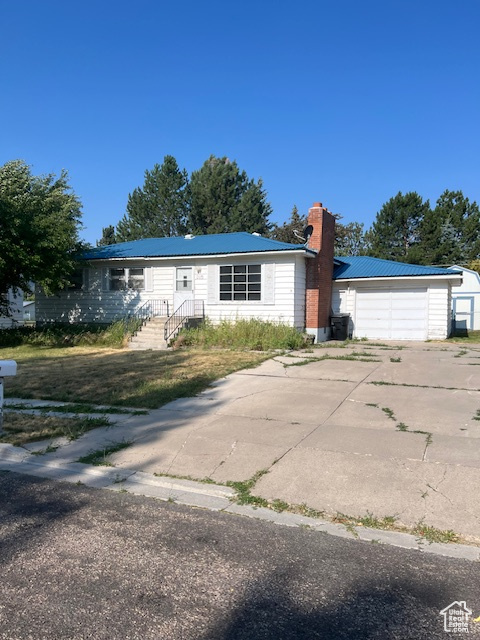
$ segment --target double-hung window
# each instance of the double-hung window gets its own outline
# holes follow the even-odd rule
[[[109,271],[109,290],[114,291],[133,289],[134,290],[145,290],[145,285],[144,268],[132,267],[130,268],[111,268]]]
[[[225,266],[220,266],[220,288],[219,297],[221,301],[261,301],[261,265],[227,265]]]

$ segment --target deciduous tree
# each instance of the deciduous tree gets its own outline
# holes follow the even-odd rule
[[[80,246],[78,235],[81,217],[81,203],[69,185],[67,173],[63,170],[58,178],[52,174],[44,176],[33,176],[30,167],[21,160],[14,160],[0,167],[0,307],[2,313],[9,313],[7,295],[8,289],[29,291],[32,281],[41,286],[45,293],[52,294],[69,283],[69,277],[74,269]]]

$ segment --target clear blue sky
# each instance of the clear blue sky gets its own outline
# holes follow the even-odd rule
[[[250,177],[262,178],[274,211],[271,221],[284,222],[295,202],[303,214],[318,199],[332,211],[344,215],[344,222],[359,221],[369,227],[382,204],[399,191],[415,191],[434,202],[445,188],[462,190],[470,199],[480,202],[480,2],[476,0],[352,0],[287,2],[283,0],[202,1],[120,0],[0,0],[0,164],[16,158],[24,159],[37,174],[68,170],[72,187],[83,202],[84,239],[92,243],[101,237],[103,225],[116,224],[125,211],[128,193],[143,183],[143,173],[170,153],[189,172],[199,168],[211,153],[235,160]]]

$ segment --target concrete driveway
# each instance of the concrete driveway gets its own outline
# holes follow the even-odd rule
[[[248,479],[261,470],[267,470],[251,492],[270,500],[278,499],[293,504],[304,504],[328,514],[394,516],[400,524],[414,525],[420,522],[441,529],[449,529],[480,542],[480,512],[477,506],[480,482],[480,347],[435,343],[406,343],[399,345],[360,342],[342,349],[332,343],[320,348],[275,357],[256,368],[235,373],[219,381],[197,397],[177,400],[145,416],[130,418],[113,429],[99,429],[50,455],[72,459],[113,440],[130,439],[134,444],[110,457],[117,467],[200,479],[209,478],[219,483]]]

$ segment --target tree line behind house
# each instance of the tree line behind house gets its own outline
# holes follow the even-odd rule
[[[301,243],[306,222],[306,213],[300,213],[295,205],[288,219],[281,225],[269,222],[272,211],[262,180],[250,178],[235,161],[211,155],[200,168],[189,176],[185,169],[180,169],[174,156],[166,155],[162,164],[145,171],[144,184],[128,194],[125,212],[117,224],[105,227],[98,246],[148,237],[168,237],[191,233],[195,235],[241,231],[261,234],[283,242]],[[25,161],[13,160],[0,167],[0,293],[0,314],[9,314],[7,291],[21,289],[28,292],[32,282],[36,282],[49,295],[68,285],[78,256],[86,246],[80,239],[81,221],[81,202],[71,187],[65,170],[59,175],[35,176]],[[341,223],[342,215],[336,214],[336,255],[364,255],[418,264],[439,265],[461,264],[480,270],[480,211],[476,202],[472,202],[459,191],[444,190],[433,207],[416,192],[398,193],[385,203],[377,214],[371,227],[366,231],[362,222]]]
[[[194,171],[189,178],[187,171],[180,169],[174,157],[165,155],[163,164],[146,171],[144,185],[135,189],[128,197],[126,212],[115,228],[113,224],[103,229],[103,236],[97,244],[103,245],[149,237],[165,237],[182,235],[186,233],[201,234],[234,232],[239,231],[256,232],[280,241],[299,244],[307,221],[307,213],[301,214],[294,204],[288,219],[281,225],[268,222],[272,211],[261,179],[254,181],[230,159],[211,156],[198,171]],[[428,265],[468,264],[475,269],[480,255],[480,211],[476,202],[472,202],[459,191],[444,190],[433,207],[416,192],[398,193],[383,205],[370,228],[365,230],[363,223],[355,222],[344,224],[340,214],[336,213],[336,256],[368,255],[379,258]]]

